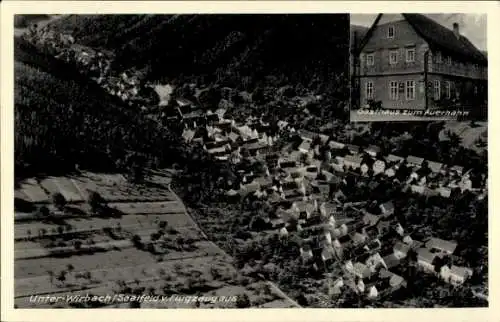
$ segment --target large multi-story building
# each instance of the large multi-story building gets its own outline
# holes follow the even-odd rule
[[[353,108],[363,107],[372,103],[388,109],[425,109],[467,107],[483,107],[487,105],[487,57],[460,33],[458,23],[453,24],[452,30],[421,14],[379,14],[354,53],[354,90],[359,93],[359,99],[353,101]]]

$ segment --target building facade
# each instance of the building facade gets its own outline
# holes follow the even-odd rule
[[[368,105],[390,109],[441,109],[463,107],[487,106],[487,58],[466,38],[459,33],[459,24],[453,24],[453,31],[423,15],[417,14],[379,14],[359,47],[357,59],[358,63],[355,67],[359,97],[358,104],[362,107]]]

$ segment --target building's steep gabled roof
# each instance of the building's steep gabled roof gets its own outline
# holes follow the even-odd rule
[[[449,29],[422,14],[415,14],[402,14],[405,19],[420,36],[428,42],[431,47],[438,48],[444,52],[472,61],[483,64],[487,64],[487,59],[485,55],[470,42],[467,38],[462,35],[457,38],[452,30]],[[358,52],[360,52],[372,36],[374,30],[381,18],[383,14],[379,14],[361,42]]]
[[[482,63],[486,63],[486,57],[465,37],[461,35],[457,38],[453,31],[443,26],[437,22],[421,14],[402,14],[405,18],[420,36],[426,40],[431,45],[439,48],[446,52],[457,55],[470,60]]]

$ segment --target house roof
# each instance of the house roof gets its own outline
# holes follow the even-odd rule
[[[305,140],[300,144],[299,149],[303,150],[307,150],[307,151],[311,149],[311,142]]]
[[[467,275],[467,268],[465,267],[458,266],[452,265],[450,271],[453,274],[459,276],[463,278]]]
[[[354,269],[354,272],[359,276],[363,278],[365,278],[370,277],[371,273],[370,269],[364,264],[359,262],[357,262],[353,265]]]
[[[346,155],[344,158],[344,163],[345,161],[357,164],[361,164],[362,160],[362,158],[357,156],[350,155]]]
[[[436,173],[441,171],[443,164],[438,162],[431,161],[427,161],[428,166],[431,171]]]
[[[331,140],[333,141],[330,141],[328,145],[329,145],[330,148],[335,149],[343,149],[345,146],[345,144],[335,141]]]
[[[383,208],[382,207],[387,211],[388,211],[394,210],[394,205],[392,201],[387,201],[389,202],[384,203],[379,207]]]
[[[418,259],[426,262],[430,264],[432,264],[434,260],[437,255],[430,252],[428,249],[424,248],[417,249]]]
[[[380,217],[370,213],[366,212],[365,213],[364,217],[363,215],[363,219],[364,223],[366,220],[370,226],[376,225],[380,218]]]
[[[426,242],[425,246],[429,249],[436,249],[452,253],[454,252],[457,246],[456,242],[448,241],[438,238],[431,238],[430,240]]]
[[[389,154],[386,158],[387,161],[390,162],[400,162],[404,160],[404,158],[402,158],[402,157],[391,154]]]
[[[454,165],[449,169],[457,172],[461,172],[459,173],[463,172],[464,168],[461,166]]]
[[[407,162],[414,164],[421,165],[423,163],[424,159],[422,158],[410,155],[406,158]]]
[[[403,253],[407,253],[411,247],[410,246],[410,245],[403,243],[399,241],[394,245],[394,250],[395,250],[399,251]]]
[[[443,26],[437,22],[421,14],[402,14],[405,18],[420,36],[426,40],[430,45],[439,48],[444,51],[479,63],[486,63],[487,61],[486,57],[465,37],[461,35],[457,38],[453,31]]]
[[[304,130],[298,130],[298,134],[304,139],[307,140],[311,140],[311,141],[318,135],[315,133],[310,131]]]
[[[372,145],[371,145],[364,150],[367,152],[381,153],[379,152],[381,151],[380,147]]]
[[[386,265],[388,269],[398,266],[400,264],[400,260],[393,254],[391,254],[384,257],[383,256],[383,260]]]
[[[230,132],[228,135],[228,137],[231,141],[236,142],[238,140],[239,136],[239,135],[233,132]]]
[[[329,247],[324,247],[322,251],[321,256],[326,260],[333,258],[334,252],[333,248],[331,246]]]
[[[435,21],[422,14],[407,14],[401,14],[413,28],[418,35],[428,42],[431,47],[437,48],[442,51],[468,60],[483,64],[487,64],[487,59],[485,55],[474,46],[467,38],[462,35],[456,37],[453,31],[447,28]],[[379,14],[362,41],[358,51],[361,51],[371,37],[375,29],[383,14]]]
[[[347,147],[350,151],[359,152],[360,148],[359,146],[350,144],[345,145],[347,146]]]

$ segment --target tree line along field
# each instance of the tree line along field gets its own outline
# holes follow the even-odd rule
[[[233,307],[256,306],[266,304],[277,307],[293,306],[278,295],[263,281],[255,281],[241,275],[231,264],[231,259],[214,244],[208,241],[188,214],[182,203],[169,188],[170,178],[155,175],[143,185],[131,185],[120,175],[84,173],[79,176],[31,179],[20,182],[16,194],[16,203],[15,234],[15,304],[19,307],[68,307],[68,303],[33,303],[29,301],[30,296],[50,294],[56,295],[134,293],[163,295],[176,294],[237,296],[241,299],[236,303],[203,303],[200,307]],[[103,211],[87,200],[94,191],[103,196],[105,207]],[[165,302],[149,305],[155,307],[193,307],[194,303]],[[134,200],[139,191],[148,195],[149,199],[141,201],[126,201],[126,193]],[[59,194],[72,197],[73,202],[60,205]],[[108,303],[110,307],[135,305],[120,303]]]

